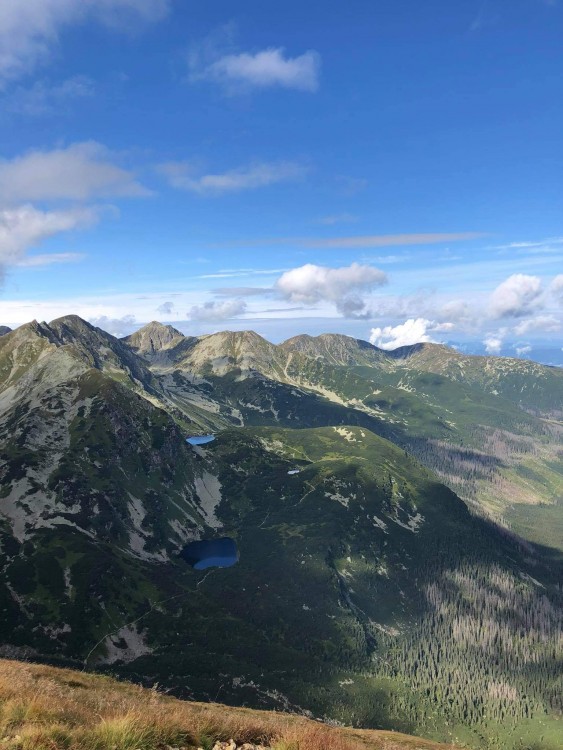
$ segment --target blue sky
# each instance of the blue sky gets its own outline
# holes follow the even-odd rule
[[[366,0],[293,2],[154,0],[28,0],[0,8],[0,324],[12,326],[74,312],[121,336],[153,318],[172,323],[188,334],[250,327],[275,341],[303,332],[341,331],[389,347],[421,340],[476,342],[489,352],[533,357],[539,347],[563,345],[563,99],[561,95],[563,3],[553,0],[427,0]]]

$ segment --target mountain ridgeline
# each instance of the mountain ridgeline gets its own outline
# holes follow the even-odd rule
[[[1,559],[0,655],[47,660],[116,673],[147,685],[157,682],[181,697],[287,710],[352,726],[395,730],[479,748],[557,748],[561,722],[563,480],[561,455],[563,371],[519,360],[465,356],[443,346],[424,344],[388,352],[344,335],[298,336],[276,346],[252,332],[226,332],[193,338],[155,322],[120,340],[72,315],[47,323],[33,322],[0,336],[0,539]],[[235,541],[239,559],[232,567],[198,570],[186,563],[181,551],[194,540],[228,538]],[[186,436],[214,432],[215,441],[191,447]]]

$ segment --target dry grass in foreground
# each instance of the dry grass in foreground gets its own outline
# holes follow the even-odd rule
[[[216,740],[234,739],[237,743],[260,743],[275,750],[441,750],[451,747],[391,732],[380,732],[333,728],[293,715],[208,704],[181,701],[135,685],[96,675],[41,665],[0,660],[0,748],[7,750],[163,750],[168,746],[192,749],[200,747],[211,750]]]

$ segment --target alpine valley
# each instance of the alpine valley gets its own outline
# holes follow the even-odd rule
[[[466,747],[553,750],[561,746],[563,697],[563,369],[507,358],[467,356],[441,345],[424,344],[387,351],[344,335],[298,336],[275,346],[253,332],[225,332],[192,338],[156,321],[120,340],[73,315],[45,323],[34,321],[0,335],[0,624],[1,656],[106,672],[189,699],[285,711],[360,728],[393,730]],[[235,539],[240,560],[230,568],[194,569],[179,555],[188,542],[223,537]],[[189,445],[185,438],[211,432],[216,439],[202,446]]]

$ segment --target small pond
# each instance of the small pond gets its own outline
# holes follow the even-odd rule
[[[230,567],[238,562],[238,552],[236,544],[230,537],[219,538],[220,539],[194,541],[185,546],[181,553],[181,557],[196,570],[203,570],[212,567]]]
[[[208,435],[198,436],[193,436],[186,438],[186,442],[191,445],[195,446],[202,445],[206,444],[215,440],[215,436],[212,434]]]

